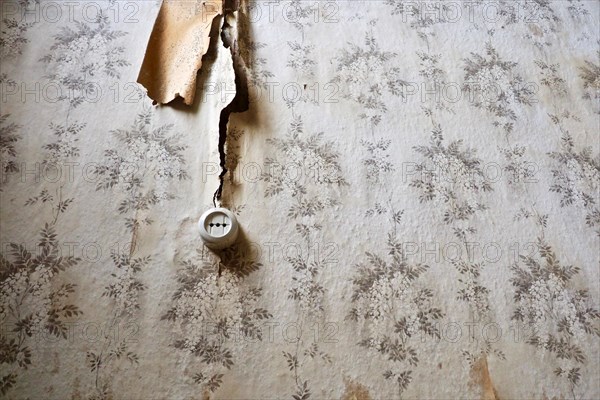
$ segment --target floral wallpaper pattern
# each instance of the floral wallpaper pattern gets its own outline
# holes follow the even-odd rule
[[[235,246],[215,253],[202,245],[195,223],[210,206],[219,181],[219,117],[235,86],[228,50],[218,45],[204,57],[195,104],[155,107],[135,81],[160,2],[7,0],[1,4],[0,32],[0,397],[10,399],[541,399],[600,399],[600,129],[600,1],[554,0],[241,2],[239,50],[247,70],[251,103],[249,112],[232,115],[228,128],[225,187],[222,203],[237,215],[242,229]]]

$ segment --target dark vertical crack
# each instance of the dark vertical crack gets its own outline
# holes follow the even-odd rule
[[[248,82],[245,63],[240,54],[237,37],[237,27],[229,23],[237,19],[236,13],[239,8],[239,0],[223,0],[223,25],[221,29],[221,39],[225,48],[229,48],[232,59],[235,78],[236,93],[233,99],[220,113],[219,126],[219,136],[218,149],[220,157],[220,162],[221,172],[219,176],[219,185],[213,197],[213,203],[216,208],[216,201],[221,199],[223,191],[224,182],[224,178],[228,171],[226,165],[226,152],[227,132],[229,120],[232,113],[246,112],[249,108],[249,101]],[[244,14],[237,13],[239,16]]]

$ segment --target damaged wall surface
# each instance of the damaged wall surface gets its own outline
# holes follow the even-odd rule
[[[61,1],[7,0],[1,3],[0,217],[0,397],[12,399],[600,399],[600,2],[576,0],[494,1],[174,1]],[[202,245],[196,225],[201,213],[219,203],[235,212],[242,228],[237,245],[215,254]]]

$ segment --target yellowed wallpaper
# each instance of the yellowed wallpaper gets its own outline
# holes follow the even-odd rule
[[[348,1],[227,1],[217,10],[202,0],[177,1],[203,29],[174,31],[182,37],[172,41],[150,40],[161,5],[160,1],[5,0],[1,2],[0,135],[0,397],[8,399],[144,399],[490,399],[600,399],[600,2],[596,0]],[[216,252],[204,247],[196,224],[204,211],[220,205],[234,212],[242,230],[234,246]],[[154,95],[146,91],[156,78],[184,77],[185,90],[153,106]],[[145,86],[137,82],[150,44],[162,54],[174,54],[167,67],[154,69]],[[193,43],[197,52],[183,52],[177,42]]]

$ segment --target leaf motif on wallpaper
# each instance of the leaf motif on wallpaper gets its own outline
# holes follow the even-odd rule
[[[251,273],[258,270],[262,265],[251,257],[249,250],[239,243],[217,256],[198,248],[196,257],[179,261],[178,287],[172,297],[172,306],[161,318],[180,327],[182,333],[178,334],[172,345],[177,349],[197,357],[200,371],[193,376],[193,381],[214,393],[222,383],[225,372],[235,365],[240,340],[252,339],[263,340],[263,324],[273,317],[270,312],[258,306],[262,293],[262,288],[247,286],[244,281]]]
[[[423,77],[427,82],[427,84],[435,90],[435,96],[428,96],[433,99],[434,104],[432,108],[437,110],[444,111],[455,114],[455,110],[445,103],[449,100],[448,95],[444,93],[448,85],[446,72],[440,67],[441,54],[436,54],[417,51],[420,66],[419,75]],[[432,117],[432,113],[431,109],[425,109],[425,114],[430,117]]]
[[[147,288],[140,280],[137,274],[151,261],[150,257],[141,257],[135,258],[125,254],[120,254],[116,251],[111,251],[111,259],[118,269],[111,274],[112,283],[107,284],[101,296],[111,299],[112,305],[111,315],[105,324],[110,330],[99,339],[101,345],[100,349],[87,351],[86,356],[86,364],[92,376],[91,388],[89,394],[90,399],[104,400],[112,398],[115,394],[112,387],[112,383],[115,371],[120,365],[126,364],[133,365],[139,363],[139,357],[137,353],[129,348],[130,345],[126,339],[119,341],[109,333],[117,329],[132,327],[136,330],[138,326],[127,321],[139,308],[139,293]]]
[[[542,60],[535,60],[534,62],[538,68],[540,72],[541,79],[540,81],[542,85],[547,87],[551,90],[553,94],[560,96],[565,96],[568,92],[566,82],[562,77],[560,71],[560,64],[551,64],[547,63]]]
[[[247,69],[247,75],[249,79],[249,84],[257,88],[268,90],[269,86],[268,81],[276,76],[273,73],[267,69],[268,64],[266,59],[258,54],[262,49],[268,46],[265,43],[250,41],[243,37],[240,40],[240,53],[245,62]]]
[[[584,2],[583,0],[567,0],[569,4],[567,8],[572,18],[580,18],[584,16],[586,16],[590,14],[589,10],[585,7]]]
[[[21,128],[17,123],[9,122],[10,114],[0,114],[0,158],[1,162],[0,167],[1,171],[0,190],[1,191],[4,184],[7,183],[10,175],[20,171],[19,164],[17,158],[17,153],[16,144],[22,137],[18,132]],[[2,82],[0,78],[0,85]]]
[[[113,78],[119,79],[121,75],[120,69],[131,64],[123,56],[126,49],[114,42],[125,36],[126,32],[112,29],[107,10],[100,10],[94,22],[90,23],[75,21],[73,26],[63,26],[58,34],[54,35],[54,43],[50,48],[50,52],[39,60],[49,65],[49,71],[45,78],[57,82],[61,88],[61,96],[59,100],[68,101],[70,108],[76,108],[91,98],[95,98],[99,95],[97,81],[101,74]]]
[[[453,16],[457,13],[450,4],[450,7],[442,2],[435,2],[425,3],[400,0],[385,0],[385,4],[391,7],[391,15],[401,15],[403,23],[408,22],[411,29],[415,30],[419,38],[425,41],[429,48],[429,39],[436,36],[434,27],[438,24],[452,22],[446,17]]]
[[[51,223],[45,223],[39,232],[39,240],[32,253],[26,244],[10,243],[8,252],[0,251],[0,323],[5,327],[13,327],[9,330],[3,330],[0,334],[0,352],[2,356],[1,364],[6,364],[0,379],[0,392],[4,395],[15,385],[20,372],[29,368],[35,360],[37,350],[33,341],[46,333],[60,339],[68,339],[69,324],[82,313],[75,304],[68,303],[70,295],[75,292],[75,284],[61,283],[63,272],[78,265],[81,260],[76,257],[62,254],[61,243],[56,232],[56,219]],[[56,215],[60,213],[55,202],[48,200]]]
[[[521,207],[519,211],[515,215],[513,219],[514,221],[518,221],[532,219],[534,220],[536,225],[540,228],[543,229],[547,228],[548,218],[549,220],[549,214],[539,214],[536,209],[531,210],[526,207]]]
[[[46,155],[43,164],[60,165],[66,159],[70,157],[78,157],[80,150],[78,143],[79,141],[79,135],[86,126],[86,123],[73,122],[66,125],[56,124],[51,122],[49,126],[50,130],[55,138],[55,141],[44,145],[42,149],[46,150]]]
[[[308,381],[305,381],[297,385],[297,389],[296,393],[291,396],[295,400],[305,400],[309,398],[310,398],[311,394],[310,390],[308,386]]]
[[[288,46],[290,49],[290,54],[286,66],[293,69],[303,76],[309,79],[314,78],[314,67],[317,63],[311,58],[315,45],[304,45],[295,41],[289,41]]]
[[[161,203],[175,198],[172,188],[172,182],[188,179],[183,152],[187,147],[179,143],[179,135],[171,133],[173,125],[164,125],[156,128],[152,127],[152,112],[151,108],[145,108],[136,117],[129,129],[118,129],[110,132],[120,141],[121,146],[104,151],[104,161],[96,166],[93,172],[96,178],[96,190],[118,189],[124,193],[125,197],[119,204],[119,213],[132,216],[124,220],[126,225],[132,232],[144,225],[148,225],[153,222],[145,215],[155,206]],[[148,178],[153,178],[154,187],[147,188]]]
[[[429,146],[417,146],[413,149],[426,159],[416,165],[417,177],[411,181],[410,186],[414,187],[419,191],[421,202],[437,201],[443,203],[446,209],[444,213],[444,222],[450,224],[456,221],[465,221],[469,219],[476,213],[488,209],[480,198],[482,194],[492,191],[491,183],[484,172],[482,160],[478,158],[474,149],[465,148],[462,139],[450,142],[446,147],[441,126],[438,124],[433,128]]]
[[[26,10],[33,10],[39,0],[14,0],[3,3],[3,17],[0,23],[0,53],[3,57],[14,57],[22,54],[24,45],[30,42],[27,36],[29,29],[33,27],[37,21],[29,19],[24,17]],[[10,5],[14,5],[16,12],[12,12]],[[13,15],[20,16],[20,18],[13,17]]]
[[[384,174],[395,171],[395,167],[391,160],[391,155],[389,149],[392,140],[379,138],[372,140],[361,139],[361,145],[367,150],[367,157],[362,159],[363,166],[366,167],[366,179],[371,183],[380,183]]]
[[[62,274],[66,269],[76,266],[81,260],[74,256],[62,254],[58,230],[60,217],[68,210],[75,198],[64,198],[66,182],[55,184],[49,183],[46,187],[41,189],[38,195],[30,197],[25,203],[26,207],[40,206],[41,210],[50,207],[50,222],[46,222],[40,230],[40,240],[34,245],[35,253],[25,244],[11,243],[10,257],[1,252],[0,257],[1,278],[0,289],[1,295],[0,316],[3,325],[14,324],[13,338],[6,337],[3,331],[1,337],[2,351],[12,371],[1,378],[1,389],[4,394],[14,385],[20,368],[28,368],[36,354],[28,347],[31,337],[45,332],[66,340],[69,328],[66,323],[82,313],[75,304],[65,304],[76,285],[62,282]],[[51,131],[58,139],[53,143],[47,143],[42,146],[45,152],[42,164],[70,161],[80,153],[74,143],[78,140],[73,138],[84,126],[76,123],[62,125],[50,124]],[[16,156],[14,145],[18,137],[15,133],[16,125],[12,124],[5,126],[6,116],[1,116],[1,131],[2,155]],[[0,78],[2,84],[12,85],[16,84],[3,73]],[[56,62],[56,66],[68,61],[61,57],[49,60]],[[11,164],[1,165],[15,171],[15,166]],[[21,6],[27,5],[28,1],[22,1]]]
[[[524,1],[516,3],[511,0],[503,0],[500,13],[511,16],[506,23],[519,25],[524,32],[523,37],[527,39],[536,47],[542,51],[546,51],[545,47],[551,47],[557,34],[561,29],[561,25],[562,21],[553,8],[564,6],[565,2],[555,2],[548,0]]]
[[[459,243],[461,251],[458,257],[451,258],[449,262],[459,274],[457,281],[457,299],[468,305],[470,313],[476,323],[492,323],[492,312],[488,296],[491,290],[482,283],[482,274],[486,263],[477,260],[468,247],[476,238],[477,230],[474,225],[477,221],[476,216],[489,208],[486,203],[487,193],[493,190],[491,182],[483,171],[484,164],[474,149],[466,148],[462,140],[458,140],[445,144],[441,125],[434,123],[429,146],[417,146],[413,149],[425,159],[416,165],[417,176],[411,181],[410,186],[416,188],[420,195],[420,201],[425,204],[440,205],[443,211],[442,219]],[[472,368],[481,356],[492,354],[501,359],[505,359],[504,353],[495,347],[486,337],[463,350],[463,354]]]
[[[72,110],[86,102],[92,95],[93,99],[97,94],[98,83],[93,81],[102,73],[106,76],[113,78],[120,78],[120,69],[130,64],[121,57],[124,52],[124,47],[115,45],[114,41],[126,35],[126,32],[113,30],[110,25],[110,19],[104,10],[99,11],[94,22],[90,24],[76,21],[72,24],[76,27],[65,26],[61,27],[60,32],[53,37],[54,42],[50,47],[50,52],[39,60],[46,64],[48,73],[46,78],[59,84],[61,88],[59,100],[68,102],[68,109],[62,123],[51,122],[49,127],[55,141],[44,144],[45,156],[42,164],[51,165],[60,165],[68,159],[79,156],[79,136],[87,124],[69,119]],[[114,0],[107,2],[107,9],[114,5]]]
[[[1,173],[0,186],[0,191],[2,191],[2,186],[7,183],[10,175],[20,171],[19,164],[17,161],[17,151],[16,144],[23,137],[18,132],[21,128],[21,126],[11,121],[11,114],[0,114],[0,169]],[[2,89],[7,88],[14,87],[18,84],[13,80],[8,78],[7,74],[0,74],[0,85]]]
[[[285,16],[284,19],[300,32],[302,36],[302,42],[304,42],[305,36],[305,28],[313,26],[313,21],[318,21],[320,9],[318,4],[307,3],[301,0],[291,0],[284,9]],[[327,17],[324,18],[327,22]]]
[[[151,256],[137,257],[132,257],[128,254],[123,254],[116,251],[111,251],[111,257],[112,261],[117,270],[110,274],[114,281],[106,286],[101,296],[111,298],[116,304],[115,309],[115,315],[119,317],[124,314],[132,315],[140,308],[139,303],[139,293],[148,287],[140,281],[138,275],[152,260]]]
[[[326,364],[331,363],[331,358],[326,352],[319,349],[316,341],[308,339],[304,328],[308,322],[317,321],[323,310],[323,299],[326,292],[320,280],[320,274],[330,261],[312,250],[314,245],[324,245],[323,223],[327,223],[328,210],[340,203],[335,194],[335,189],[347,185],[340,163],[341,154],[335,149],[335,142],[326,140],[323,133],[305,134],[302,118],[294,115],[285,138],[271,138],[266,140],[273,150],[273,156],[265,159],[261,179],[266,183],[265,194],[267,198],[276,197],[288,206],[287,219],[290,226],[294,226],[296,235],[299,239],[299,253],[292,256],[286,255],[285,260],[292,271],[291,286],[288,292],[288,298],[294,301],[298,307],[298,333],[297,344],[292,352],[283,352],[283,357],[294,378],[293,399],[308,399],[312,394],[309,380],[305,377],[307,365]],[[294,231],[290,229],[288,241],[294,239]]]
[[[465,64],[464,69],[465,73],[463,86],[463,90],[473,96],[473,105],[486,111],[495,116],[494,125],[501,127],[507,135],[513,131],[514,123],[517,119],[517,107],[524,105],[528,106],[532,104],[532,96],[535,94],[519,73],[515,70],[518,64],[514,62],[501,60],[499,53],[489,41],[486,45],[485,56],[472,51],[471,58],[464,59]]]
[[[599,207],[600,199],[600,154],[593,156],[591,147],[586,147],[577,152],[573,139],[567,131],[561,137],[561,151],[553,152],[548,154],[553,163],[553,167],[551,171],[553,180],[550,191],[561,195],[560,207],[572,206],[582,208],[586,213],[585,219],[588,226],[595,229],[600,237],[600,211]]]
[[[381,202],[376,202],[374,207],[369,209],[365,213],[366,217],[380,216],[385,214],[389,214],[389,220],[391,224],[400,224],[401,221],[404,214],[404,210],[395,211],[390,200],[389,205],[387,205]]]
[[[309,249],[315,232],[320,235],[320,227],[327,209],[337,204],[338,200],[330,194],[332,187],[348,185],[341,172],[340,155],[334,148],[335,142],[325,141],[323,133],[305,134],[301,117],[295,117],[290,124],[287,135],[281,139],[277,138],[267,139],[267,143],[275,149],[275,156],[266,158],[261,178],[266,184],[265,197],[284,196],[288,205],[287,219],[295,223],[296,229]],[[317,277],[319,269],[323,267],[321,260],[311,260],[300,257],[288,257],[287,261],[298,272],[293,277],[294,284],[289,295],[301,304],[301,308],[307,312],[320,310],[320,300],[323,290],[318,283]]]
[[[329,82],[339,86],[340,91],[345,99],[353,101],[364,110],[358,117],[368,120],[374,126],[379,124],[383,115],[389,110],[386,104],[386,95],[405,98],[404,92],[408,84],[401,76],[401,70],[398,66],[397,53],[381,49],[374,33],[375,21],[370,21],[370,29],[366,32],[363,47],[353,43],[347,43],[348,49],[340,49],[337,56],[331,60],[336,69],[336,76]],[[373,80],[374,75],[378,80]]]
[[[287,41],[289,53],[286,66],[294,70],[297,74],[296,78],[303,80],[312,80],[315,75],[315,68],[317,64],[313,51],[316,49],[314,45],[305,43],[306,35],[306,28],[310,27],[314,24],[310,21],[317,23],[322,18],[325,23],[338,21],[335,17],[338,8],[332,4],[327,4],[323,7],[317,3],[311,4],[298,0],[292,0],[284,9],[284,19],[297,29],[301,35],[300,40],[291,40]],[[314,96],[310,96],[306,91],[306,84],[302,93],[296,93],[292,96],[284,95],[284,100],[288,108],[293,108],[298,101],[306,102],[310,102],[314,104],[318,103],[318,99]]]
[[[545,51],[545,47],[552,47],[555,36],[561,29],[561,20],[555,11],[552,6],[562,6],[566,2],[556,2],[549,0],[500,0],[495,3],[494,18],[477,18],[474,23],[475,26],[486,30],[489,35],[493,36],[497,31],[509,29],[527,40],[541,51]],[[464,12],[469,13],[469,6],[465,6]]]
[[[393,227],[387,238],[387,256],[380,256],[371,252],[365,252],[367,263],[359,263],[354,266],[356,271],[352,281],[354,290],[351,299],[353,307],[346,318],[351,321],[368,323],[369,336],[357,343],[362,347],[378,353],[390,363],[390,368],[383,372],[384,379],[397,382],[400,399],[411,382],[413,370],[419,365],[418,343],[422,343],[423,335],[440,339],[439,323],[445,314],[436,305],[433,291],[425,286],[420,278],[430,268],[426,264],[410,263],[404,253],[403,246],[396,236],[396,229],[400,223],[403,212],[380,205],[381,213],[367,213],[372,216],[388,213]]]
[[[188,178],[183,152],[187,147],[179,144],[179,135],[171,133],[172,125],[153,126],[153,113],[151,108],[145,107],[135,118],[129,129],[118,129],[110,132],[120,142],[118,147],[105,150],[103,160],[95,165],[93,172],[97,191],[104,190],[119,194],[122,198],[118,205],[118,212],[123,218],[123,224],[131,234],[128,245],[111,250],[111,261],[114,267],[102,295],[110,300],[111,313],[107,324],[110,328],[127,326],[140,308],[140,294],[148,287],[140,278],[140,273],[153,262],[152,255],[137,255],[137,248],[142,228],[153,223],[149,215],[155,207],[176,197],[172,192],[173,183]],[[109,335],[103,335],[100,349],[88,352],[88,365],[93,376],[93,384],[90,397],[104,399],[114,396],[112,384],[115,371],[121,363],[138,364],[139,355],[134,351],[129,349],[126,342],[117,342]]]
[[[503,166],[503,170],[506,174],[506,179],[509,185],[514,186],[536,182],[536,174],[538,171],[537,165],[535,164],[526,157],[526,148],[523,146],[516,145],[514,146],[505,148],[499,147],[499,151],[504,157],[506,163]]]
[[[588,60],[584,60],[584,65],[579,68],[580,72],[580,77],[583,82],[584,95],[583,98],[591,101],[594,106],[594,111],[598,114],[600,114],[600,65]],[[597,53],[597,58],[600,58],[600,49]],[[600,47],[600,40],[598,44]]]
[[[263,42],[259,42],[252,40],[253,36],[252,31],[252,21],[254,21],[253,13],[256,9],[255,7],[257,3],[242,1],[239,5],[238,13],[242,15],[237,20],[239,53],[244,62],[249,87],[257,90],[260,96],[262,90],[269,90],[269,81],[276,76],[268,69],[269,66],[266,58],[261,54],[268,45]]]
[[[537,348],[542,354],[548,352],[555,356],[560,366],[554,370],[554,374],[567,380],[573,400],[580,398],[576,395],[583,368],[591,354],[587,354],[584,343],[585,336],[600,337],[600,312],[594,305],[588,289],[578,289],[574,280],[581,270],[579,266],[563,265],[552,247],[544,239],[544,224],[540,224],[542,235],[537,238],[534,253],[525,255],[520,254],[519,259],[510,266],[512,274],[511,282],[514,288],[515,308],[511,319],[524,325],[526,329],[521,330],[527,343]]]
[[[337,7],[333,7],[333,13],[330,12],[329,4],[322,7],[317,3],[311,4],[298,0],[292,0],[284,10],[284,18],[301,33],[300,41],[294,40],[287,41],[288,48],[290,50],[286,66],[291,68],[298,74],[298,78],[313,79],[315,74],[314,69],[317,63],[314,58],[313,51],[316,46],[309,44],[305,44],[306,34],[306,28],[310,27],[314,24],[310,21],[317,22],[320,18],[321,8],[325,8],[323,17],[325,22],[332,22],[334,16],[337,11]],[[318,101],[317,99],[311,99],[303,93],[298,99],[285,98],[288,108],[292,108],[297,101],[312,101],[314,103]]]

